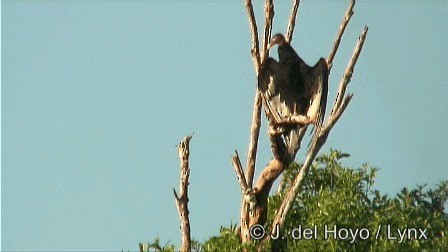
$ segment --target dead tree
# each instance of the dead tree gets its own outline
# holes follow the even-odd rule
[[[188,204],[189,200],[188,195],[188,190],[190,170],[189,165],[189,143],[192,137],[193,136],[187,136],[180,143],[178,147],[178,151],[180,162],[180,188],[179,195],[177,194],[175,189],[173,189],[173,192],[177,209],[178,211],[181,224],[181,244],[180,251],[191,251],[191,245],[190,228],[189,215]]]
[[[232,163],[238,178],[242,194],[242,202],[240,216],[240,233],[242,242],[246,243],[252,240],[250,233],[250,228],[257,224],[265,225],[267,216],[267,200],[273,184],[282,173],[294,160],[296,155],[300,148],[301,142],[307,130],[307,125],[302,125],[299,130],[298,139],[294,153],[288,152],[284,137],[280,135],[269,134],[271,143],[271,149],[273,153],[273,158],[263,170],[254,185],[254,176],[258,143],[261,124],[261,115],[263,99],[258,88],[255,95],[250,133],[250,139],[245,173],[237,150],[232,157]],[[345,94],[359,56],[366,38],[368,29],[366,25],[360,36],[350,61],[340,82],[336,99],[330,114],[320,130],[315,130],[304,162],[284,198],[280,206],[276,211],[276,215],[269,230],[268,234],[275,235],[277,230],[281,230],[292,203],[300,192],[302,183],[319,151],[325,143],[331,130],[338,121],[352,99],[353,94]],[[188,203],[189,165],[189,142],[192,136],[187,136],[179,145],[178,150],[181,166],[180,189],[180,196],[174,191],[174,196],[181,223],[181,232],[182,238],[181,251],[191,251],[191,245]],[[245,0],[245,6],[248,17],[252,41],[251,52],[257,77],[262,62],[269,56],[268,46],[270,42],[274,12],[274,5],[273,0],[266,0],[264,9],[265,19],[262,41],[262,46],[260,51],[258,30],[251,0]],[[329,55],[326,59],[329,71],[330,71],[344,32],[353,14],[355,0],[351,1],[343,19]],[[300,4],[300,0],[293,0],[292,10],[289,19],[285,37],[288,44],[292,40],[297,13]],[[266,234],[264,241],[269,240],[271,236]],[[141,243],[140,250],[144,251]],[[269,113],[265,110],[267,118]]]
[[[251,242],[250,228],[256,224],[265,225],[267,213],[267,200],[273,183],[294,160],[304,135],[307,129],[307,124],[299,129],[299,140],[294,153],[288,155],[284,137],[270,135],[273,158],[263,170],[253,186],[257,149],[261,123],[262,97],[257,88],[255,95],[249,146],[246,171],[242,167],[238,152],[232,157],[232,163],[238,178],[243,196],[240,217],[240,227],[242,243]],[[303,180],[306,176],[318,152],[325,143],[330,131],[337,122],[347,107],[354,94],[345,94],[353,73],[355,65],[362,49],[368,30],[367,25],[360,36],[344,75],[340,82],[338,92],[331,113],[319,131],[315,130],[304,162],[276,214],[270,229],[271,234],[276,235],[276,230],[281,230],[292,203],[300,191]],[[249,20],[252,42],[251,52],[257,77],[262,62],[268,57],[269,52],[267,48],[270,41],[274,14],[274,7],[273,0],[266,0],[264,9],[265,15],[265,23],[261,51],[259,47],[259,35],[251,0],[245,0],[245,7]],[[328,70],[330,70],[344,31],[353,14],[355,1],[352,0],[343,19],[333,46],[327,59]],[[293,5],[285,37],[288,43],[292,40],[297,12],[300,4],[300,0],[293,0]],[[265,236],[264,240],[269,240],[269,236]]]

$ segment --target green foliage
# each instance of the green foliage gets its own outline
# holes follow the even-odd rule
[[[175,246],[168,241],[163,247],[162,244],[161,246],[159,237],[156,237],[153,243],[144,243],[146,244],[141,243],[139,244],[140,248],[141,251],[146,252],[154,251],[161,252],[174,252],[175,250]]]
[[[405,188],[394,197],[382,194],[377,190],[372,189],[378,169],[365,164],[356,170],[343,166],[341,160],[350,156],[332,149],[329,154],[319,156],[310,170],[303,183],[301,192],[292,205],[283,230],[283,238],[267,244],[262,244],[258,242],[242,245],[239,235],[239,231],[236,225],[232,225],[228,228],[221,227],[219,235],[210,238],[202,244],[198,242],[194,242],[193,251],[240,251],[244,249],[255,252],[257,248],[263,251],[270,251],[272,245],[276,250],[297,251],[413,251],[417,250],[444,251],[448,246],[448,216],[445,212],[444,206],[448,197],[448,181],[444,181],[432,189],[428,189],[424,186],[419,186],[415,189],[409,190]],[[285,171],[277,193],[268,198],[268,220],[266,226],[269,227],[282,200],[299,170],[300,166],[294,163]],[[307,228],[314,232],[310,239],[305,239],[303,231]],[[327,238],[324,230],[330,231],[337,227],[340,237],[334,238],[334,232],[327,232]],[[398,230],[407,234],[402,241]],[[349,232],[358,232],[353,238]],[[429,239],[425,239],[421,234],[424,229],[424,234]],[[302,237],[298,239],[300,232]]]
[[[225,251],[243,251],[244,249],[248,249],[248,251],[252,251],[256,249],[255,244],[242,244],[239,234],[239,228],[235,225],[230,224],[230,228],[221,227],[219,236],[212,237],[204,243],[203,247],[204,251],[218,251],[216,252]]]
[[[419,186],[413,190],[409,191],[405,188],[394,198],[389,197],[372,188],[378,169],[364,164],[358,169],[350,169],[342,165],[340,160],[350,155],[333,150],[329,154],[318,157],[303,184],[301,193],[293,204],[285,223],[283,247],[294,250],[357,251],[371,250],[376,251],[403,251],[427,249],[433,251],[448,248],[448,240],[445,236],[448,230],[448,219],[444,211],[444,205],[448,196],[448,182],[441,182],[436,188],[425,191],[425,186]],[[293,164],[285,173],[281,187],[278,193],[270,197],[269,206],[269,219],[272,219],[285,194],[298,171],[299,165]],[[301,224],[302,230],[306,228],[317,229],[317,239],[291,239],[291,232],[299,233],[297,229]],[[341,235],[335,239],[331,231],[325,238],[325,230],[334,230],[335,224]],[[359,232],[363,228],[363,237],[357,236],[353,238],[350,233],[346,239],[346,231]],[[401,240],[397,229],[406,233],[405,238]],[[425,236],[429,239],[424,239],[420,232],[426,228]],[[379,228],[379,233],[377,238],[376,233]]]

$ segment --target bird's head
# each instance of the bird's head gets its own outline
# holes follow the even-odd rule
[[[278,33],[279,34],[275,34],[271,39],[270,43],[268,47],[268,51],[269,49],[276,45],[282,46],[280,45],[287,44],[286,40],[284,36],[282,34]]]

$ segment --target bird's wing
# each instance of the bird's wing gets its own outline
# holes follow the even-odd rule
[[[309,80],[307,81],[309,93],[310,102],[309,107],[307,112],[307,116],[314,122],[315,128],[319,133],[325,116],[328,91],[328,74],[329,76],[328,66],[325,59],[321,58],[311,69],[309,76]]]
[[[281,66],[278,62],[271,58],[268,58],[260,67],[258,78],[258,88],[261,94],[267,117],[271,125],[276,124],[284,129],[283,135],[286,148],[286,150],[292,157],[300,146],[299,130],[299,126],[295,125],[278,125],[278,123],[284,118],[292,115],[294,111],[297,111],[297,106],[293,101],[295,90],[291,90],[290,84],[285,77],[289,73],[282,72],[289,69]]]
[[[282,112],[282,103],[280,99],[279,84],[277,78],[278,66],[278,62],[271,58],[269,58],[263,62],[260,68],[258,78],[258,88],[262,95],[266,113],[270,122],[274,119],[274,123],[280,121],[280,117]]]

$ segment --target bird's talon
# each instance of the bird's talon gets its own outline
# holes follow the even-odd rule
[[[283,130],[281,128],[271,127],[270,126],[269,133],[272,137],[273,136],[281,135],[283,132]]]

